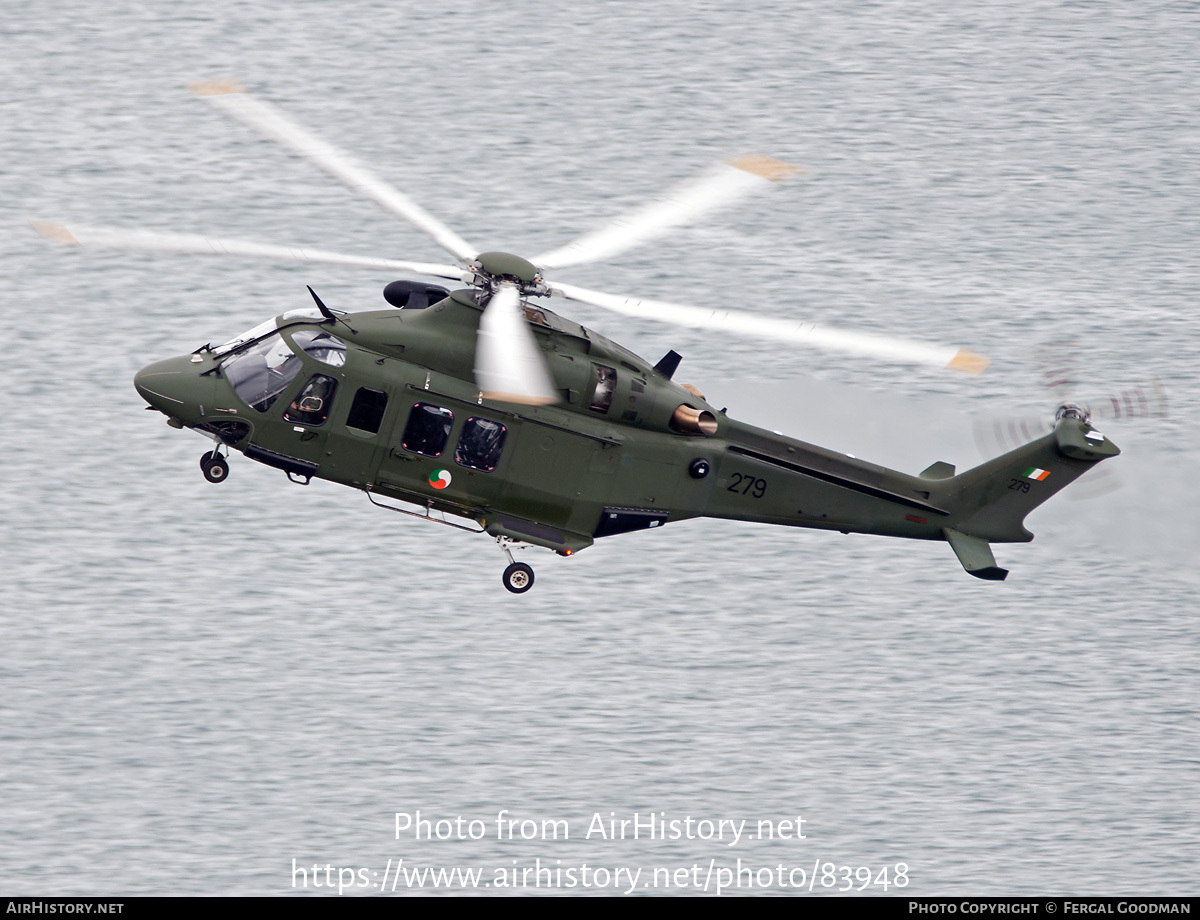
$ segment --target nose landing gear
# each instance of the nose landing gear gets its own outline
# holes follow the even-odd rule
[[[205,479],[212,483],[218,483],[224,481],[229,475],[229,465],[223,456],[216,449],[204,454],[200,460],[200,466]]]
[[[515,562],[512,555],[510,547],[513,541],[509,538],[501,536],[496,538],[498,544],[505,554],[510,563],[503,572],[502,581],[508,591],[519,594],[527,592],[533,585],[535,577],[532,569],[528,564]]]

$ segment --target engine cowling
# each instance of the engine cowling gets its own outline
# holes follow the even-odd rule
[[[393,306],[402,309],[424,309],[446,298],[450,293],[448,289],[429,283],[405,280],[399,280],[389,283],[385,288],[383,294],[385,300]]]

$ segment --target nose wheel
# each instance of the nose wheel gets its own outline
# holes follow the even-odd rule
[[[533,570],[528,564],[515,562],[510,548],[511,540],[506,537],[497,537],[497,542],[507,557],[510,563],[503,572],[502,581],[508,591],[518,594],[527,592],[533,585],[535,578]]]
[[[203,455],[200,461],[200,466],[205,479],[212,483],[218,483],[224,481],[229,475],[229,466],[224,457],[214,450]]]

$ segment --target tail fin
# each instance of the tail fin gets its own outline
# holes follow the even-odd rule
[[[1008,572],[996,566],[988,542],[1029,542],[1034,536],[1023,525],[1025,516],[1096,464],[1120,453],[1118,448],[1083,420],[1066,416],[1058,422],[1053,432],[947,481],[946,506],[951,513],[943,533],[968,573],[989,580],[1002,580]]]

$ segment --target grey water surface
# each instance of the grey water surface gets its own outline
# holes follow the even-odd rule
[[[866,866],[870,893],[886,894],[1195,894],[1200,812],[1197,437],[1200,11],[1194,3],[1003,0],[995,3],[353,2],[171,4],[10,0],[0,6],[0,226],[4,315],[0,551],[0,894],[310,894],[350,877],[345,895],[391,890],[397,866],[480,868],[489,893],[694,893],[739,866],[804,872],[746,876],[729,893],[794,893],[833,893]],[[445,255],[420,234],[189,96],[190,80],[234,77],[374,168],[481,248],[541,253],[730,154],[759,151],[806,167],[803,180],[609,262],[558,273],[583,287],[787,316],[975,348],[995,361],[977,380],[663,326],[557,302],[554,308],[655,360],[670,347],[730,413],[915,473],[934,460],[974,465],[973,419],[1054,410],[1034,353],[1049,342],[1070,350],[1094,394],[1158,376],[1171,399],[1171,417],[1108,425],[1123,488],[1084,502],[1062,495],[1030,517],[1034,543],[996,548],[1011,577],[1001,585],[967,578],[947,547],[707,521],[606,540],[571,560],[530,549],[538,584],[520,598],[501,589],[502,554],[487,540],[373,509],[361,494],[319,481],[306,489],[236,455],[228,483],[206,484],[196,464],[206,442],[144,410],[130,383],[135,370],[306,303],[308,283],[338,309],[378,309],[387,275],[363,270],[64,249],[35,237],[25,218],[197,232],[436,262]],[[592,871],[593,886],[496,888],[497,872],[540,865]],[[395,814],[480,821],[480,839],[415,840]],[[600,836],[593,819],[642,819],[640,839]],[[788,839],[760,839],[757,821],[801,818]],[[649,815],[685,829],[676,839],[645,839]],[[550,820],[565,820],[570,839],[540,839]],[[501,811],[519,822],[511,840],[496,832]]]

